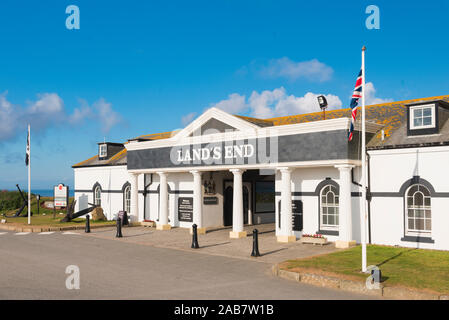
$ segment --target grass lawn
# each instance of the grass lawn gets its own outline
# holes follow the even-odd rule
[[[31,217],[31,226],[53,226],[57,227],[68,226],[81,225],[85,223],[85,218],[77,218],[69,222],[59,222],[66,214],[66,209],[55,210],[56,214],[53,220],[53,209],[49,209],[41,207],[39,209],[39,215],[37,215],[37,202],[36,198],[32,194],[31,201],[31,211],[33,214]],[[14,223],[27,225],[28,221],[28,217],[20,217],[16,218],[5,218],[7,221],[7,223]],[[17,209],[13,210],[4,210],[0,211],[0,219],[4,219],[3,214],[10,216],[14,215]],[[91,224],[109,224],[113,225],[117,222],[113,221],[96,221],[90,220]],[[51,201],[54,199],[51,197],[42,197],[40,200],[41,205],[45,201]],[[21,214],[22,215],[27,213],[27,208],[25,207]],[[72,203],[74,197],[70,197],[69,201]],[[58,214],[61,212],[65,214],[62,215]]]
[[[367,248],[367,253],[368,265],[377,265],[380,269],[382,273],[383,284],[387,286],[399,286],[422,289],[426,289],[432,291],[443,294],[449,294],[449,252],[443,251],[430,250],[369,245]],[[350,249],[304,259],[293,260],[289,260],[281,264],[280,268],[288,270],[295,271],[305,270],[316,271],[326,274],[337,274],[349,278],[355,278],[364,281],[368,275],[361,273],[361,246],[357,246]]]

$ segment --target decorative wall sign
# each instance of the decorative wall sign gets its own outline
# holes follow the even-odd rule
[[[216,187],[214,179],[213,181],[212,172],[209,180],[205,180],[203,184],[204,186],[204,193],[210,195],[216,194]]]
[[[193,222],[193,198],[191,197],[181,197],[179,198],[178,199],[178,220],[184,222]]]
[[[204,197],[203,200],[203,204],[206,205],[214,205],[218,204],[218,197]]]

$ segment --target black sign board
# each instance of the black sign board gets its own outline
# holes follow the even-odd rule
[[[214,205],[218,204],[218,197],[204,197],[203,200],[204,205]]]
[[[179,221],[188,222],[193,222],[193,198],[191,197],[182,197],[178,198],[178,219]]]
[[[293,227],[293,231],[302,231],[303,229],[303,204],[301,200],[292,200],[292,211]],[[281,228],[281,202],[279,199],[279,210],[278,214],[279,228]]]
[[[295,214],[302,214],[303,210],[303,204],[301,200],[292,200],[292,213]]]

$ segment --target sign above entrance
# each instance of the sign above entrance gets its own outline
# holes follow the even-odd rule
[[[357,144],[347,144],[347,130],[341,130],[325,131],[279,136],[262,137],[247,139],[225,141],[196,144],[177,145],[173,146],[137,149],[127,151],[127,170],[168,168],[181,167],[218,166],[274,164],[289,162],[327,160],[358,159]]]
[[[177,150],[177,161],[181,163],[182,162],[200,161],[207,161],[213,158],[214,160],[227,159],[245,158],[249,158],[253,156],[255,151],[255,147],[249,143],[244,145],[232,145],[224,146],[224,150],[221,146],[216,146],[212,148],[197,148],[182,150]]]

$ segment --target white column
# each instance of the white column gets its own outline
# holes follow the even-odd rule
[[[230,233],[230,238],[241,238],[246,237],[246,233],[243,229],[244,220],[243,213],[243,187],[242,178],[243,170],[239,169],[230,169],[234,176],[233,191],[233,227]]]
[[[171,227],[168,223],[168,192],[167,177],[165,172],[156,172],[159,176],[160,184],[159,197],[160,195],[159,208],[159,221],[157,224],[157,230],[169,230],[172,228]]]
[[[340,176],[339,213],[339,240],[336,241],[336,247],[341,248],[347,248],[355,244],[355,240],[353,240],[352,233],[352,211],[351,188],[351,171],[354,166],[352,165],[338,165],[334,167],[339,169]]]
[[[133,221],[133,220],[137,222],[139,221],[139,216],[138,195],[138,180],[139,174],[135,173],[134,173],[132,174],[131,175],[131,209],[130,216],[132,216],[131,220]]]
[[[296,241],[296,237],[293,233],[292,223],[293,225],[292,216],[292,205],[291,182],[291,169],[287,167],[279,168],[281,175],[281,226],[280,233],[277,237],[277,242],[292,242]]]
[[[206,234],[205,229],[203,226],[203,217],[202,210],[203,202],[202,187],[201,172],[197,170],[194,170],[189,172],[191,172],[193,176],[193,223],[197,225],[197,234]]]

